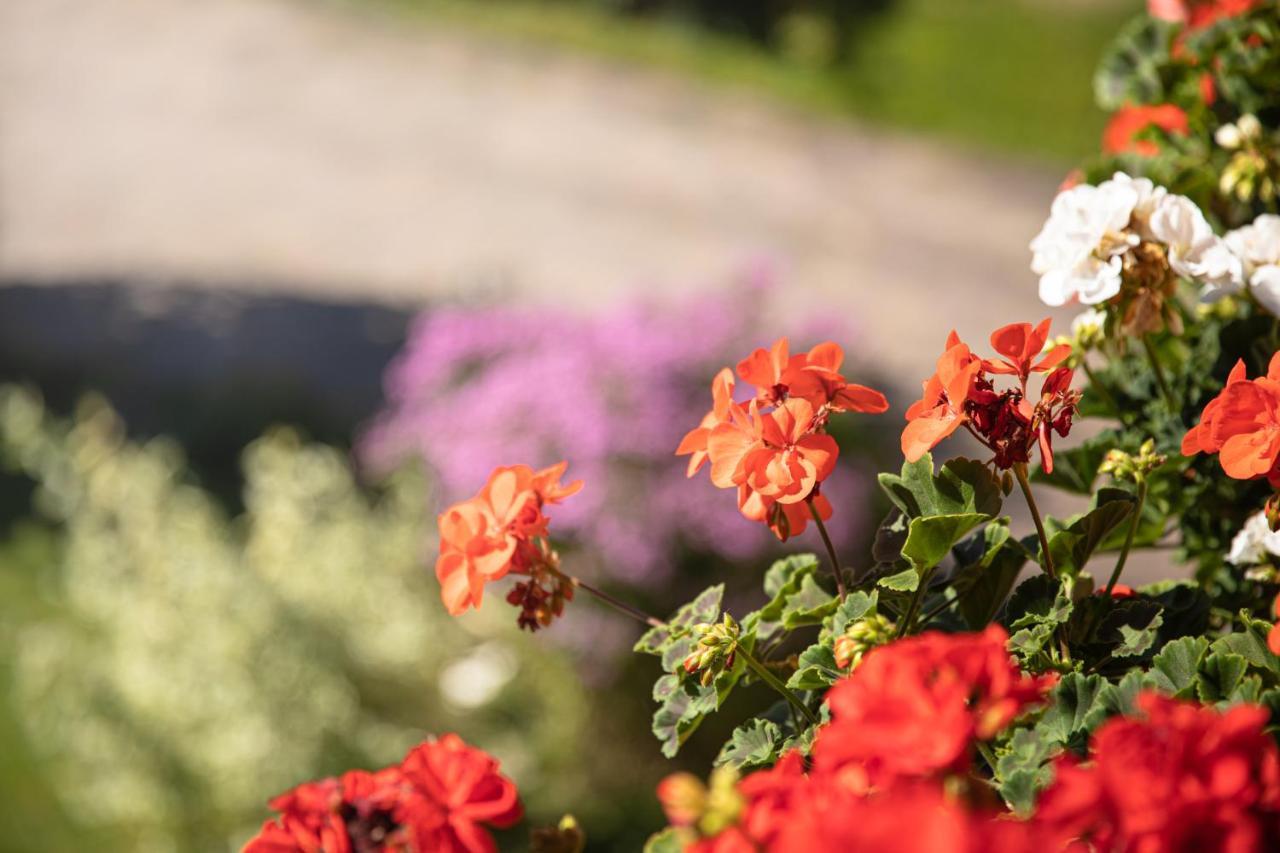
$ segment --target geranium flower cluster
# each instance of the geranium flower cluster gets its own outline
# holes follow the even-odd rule
[[[1029,463],[1034,447],[1040,446],[1043,469],[1050,472],[1053,466],[1052,435],[1067,436],[1081,395],[1070,388],[1074,371],[1061,365],[1071,354],[1071,346],[1063,343],[1045,351],[1051,321],[1047,318],[1035,327],[1028,323],[1010,324],[991,334],[991,345],[1001,357],[987,360],[975,355],[954,331],[948,336],[944,353],[938,360],[935,374],[923,382],[923,395],[905,412],[908,423],[900,439],[906,460],[914,462],[962,426],[993,453],[992,462],[1002,470]],[[1046,373],[1037,399],[1029,396],[1027,382],[1033,373]],[[998,391],[992,377],[1006,375],[1016,380],[1016,386]]]
[[[819,731],[809,760],[792,751],[771,768],[748,775],[728,792],[721,778],[709,793],[684,773],[669,778],[658,790],[671,823],[692,853],[792,851],[799,853],[872,849],[896,853],[912,851],[1060,850],[1261,851],[1280,843],[1280,751],[1265,730],[1270,714],[1258,705],[1238,705],[1224,712],[1148,692],[1137,697],[1138,716],[1114,718],[1096,730],[1087,761],[1065,752],[1054,762],[1054,779],[1030,817],[1022,821],[992,805],[972,767],[975,745],[998,736],[1018,715],[1036,706],[1053,680],[1024,676],[1007,655],[1004,632],[995,627],[977,635],[925,634],[872,651],[862,666],[829,691],[832,722]]]
[[[752,396],[744,402],[734,401],[735,376],[727,367],[719,371],[712,384],[713,406],[698,426],[685,435],[675,453],[691,456],[686,474],[691,477],[709,460],[711,481],[720,488],[737,489],[739,509],[746,518],[767,524],[781,541],[804,530],[811,515],[823,521],[831,517],[831,505],[821,493],[821,484],[834,468],[839,451],[835,441],[825,430],[830,414],[845,412],[883,413],[889,407],[883,393],[848,381],[839,373],[844,356],[840,347],[827,341],[804,353],[791,355],[787,338],[783,337],[767,349],[759,348],[737,365],[737,378],[755,387]]]
[[[507,828],[520,821],[523,811],[515,784],[500,772],[496,760],[452,734],[415,746],[400,763],[374,772],[351,770],[340,777],[305,783],[269,801],[272,809],[280,813],[276,819],[265,822],[259,834],[245,845],[243,853],[372,853],[376,851],[399,851],[403,853],[490,853],[497,848],[486,827]]]
[[[1026,827],[1001,820],[969,773],[976,744],[993,739],[1021,713],[1039,704],[1054,678],[1025,676],[1008,654],[1004,629],[994,626],[979,634],[927,633],[872,650],[853,673],[833,686],[826,696],[832,721],[817,732],[810,765],[797,751],[787,754],[774,768],[749,775],[737,786],[738,798],[691,796],[689,779],[677,776],[658,789],[670,819],[689,843],[685,850],[712,853],[761,850],[816,851],[867,849],[906,851],[1021,849]]]
[[[1060,756],[1054,767],[1054,784],[1040,797],[1035,818],[1040,835],[1061,845],[1067,842],[1086,842],[1094,850],[1175,851],[1252,851],[1275,849],[1280,842],[1280,753],[1273,738],[1265,730],[1271,715],[1258,705],[1238,705],[1225,712],[1149,692],[1138,697],[1139,717],[1110,719],[1094,733],[1088,762],[1083,763],[1069,755]]]
[[[1200,282],[1208,299],[1238,290],[1242,279],[1242,264],[1223,239],[1216,235],[1201,210],[1187,197],[1173,194],[1145,179],[1118,173],[1097,186],[1082,184],[1058,193],[1042,231],[1031,241],[1033,271],[1040,275],[1040,298],[1048,305],[1059,306],[1078,301],[1087,305],[1116,304],[1122,330],[1136,335],[1168,329],[1181,330],[1181,319],[1170,303],[1180,276]]]
[[[495,468],[477,496],[449,508],[439,516],[440,552],[435,568],[445,606],[453,616],[480,605],[485,585],[513,573],[525,576],[510,592],[508,602],[521,608],[520,625],[533,631],[548,624],[563,611],[564,602],[573,598],[573,584],[558,569],[558,556],[547,542],[548,520],[542,510],[549,504],[557,503],[581,489],[581,481],[561,486],[560,479],[568,465],[563,463],[537,471],[524,465]]]

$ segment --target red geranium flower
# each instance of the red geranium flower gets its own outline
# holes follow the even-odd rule
[[[1233,368],[1221,393],[1207,404],[1197,425],[1187,432],[1182,443],[1183,455],[1194,455],[1200,452],[1217,453],[1224,472],[1234,479],[1250,479],[1265,476],[1274,484],[1280,483],[1280,352],[1272,357],[1266,376],[1248,380],[1244,363],[1240,360]]]
[[[1141,717],[1109,719],[1094,733],[1088,765],[1064,755],[1056,762],[1054,783],[1040,798],[1036,819],[1046,834],[1062,843],[1080,838],[1099,850],[1161,851],[1220,851],[1234,853],[1275,849],[1280,842],[1280,752],[1265,729],[1270,715],[1263,707],[1244,703],[1224,711],[1147,692],[1138,698]]]
[[[1184,24],[1191,30],[1206,28],[1218,20],[1245,14],[1258,5],[1259,0],[1148,0],[1148,13],[1155,18]]]
[[[872,650],[853,673],[832,687],[825,698],[832,712],[832,723],[823,730],[813,751],[819,771],[842,774],[854,790],[880,787],[902,778],[925,778],[968,769],[973,741],[991,739],[1026,708],[1040,701],[1052,679],[1025,677],[1006,649],[1007,635],[1001,627],[993,625],[980,634],[945,634],[931,631]]]
[[[1172,104],[1154,105],[1132,105],[1122,107],[1112,114],[1103,132],[1102,143],[1103,152],[1109,154],[1134,153],[1145,158],[1159,154],[1159,145],[1153,140],[1136,138],[1142,131],[1153,125],[1173,134],[1185,136],[1189,131],[1187,114],[1180,108]]]
[[[454,734],[416,746],[399,765],[373,772],[351,771],[340,777],[305,783],[269,802],[281,816],[264,824],[259,834],[244,846],[244,853],[427,853],[492,853],[497,847],[483,825],[506,828],[518,821],[523,813],[514,784],[498,772],[498,763],[482,751],[466,745]]]
[[[454,734],[416,746],[401,763],[401,771],[412,788],[407,807],[413,815],[412,836],[416,850],[446,853],[490,853],[497,848],[484,825],[506,829],[519,821],[524,813],[514,783],[499,772],[499,763],[486,753],[468,745]]]

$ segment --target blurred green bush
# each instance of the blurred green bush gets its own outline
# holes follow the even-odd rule
[[[269,797],[306,778],[392,762],[426,734],[454,731],[498,756],[518,782],[533,818],[554,819],[565,804],[583,804],[582,818],[609,827],[610,817],[591,815],[593,801],[625,809],[629,784],[646,795],[658,770],[646,774],[643,759],[620,758],[626,744],[600,744],[589,767],[582,768],[581,740],[591,712],[586,690],[565,653],[511,629],[509,612],[500,604],[460,621],[446,616],[426,564],[430,549],[423,478],[402,471],[370,495],[355,482],[345,453],[278,428],[255,442],[243,453],[245,513],[233,519],[192,479],[179,447],[168,439],[130,442],[117,415],[100,399],[87,399],[69,422],[52,416],[33,392],[0,386],[0,459],[8,470],[6,486],[28,485],[39,520],[16,524],[0,544],[0,652],[12,665],[0,675],[11,691],[9,713],[0,713],[0,795],[24,808],[0,810],[0,835],[24,849],[222,850],[232,848],[255,830]],[[622,759],[637,769],[631,778],[607,771]],[[524,829],[508,840],[518,849]]]

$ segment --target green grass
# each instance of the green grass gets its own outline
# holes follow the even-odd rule
[[[1099,56],[1120,25],[1143,7],[1140,0],[1065,3],[1046,0],[902,0],[862,35],[852,60],[838,67],[812,65],[778,56],[746,43],[673,23],[617,17],[593,5],[567,0],[375,0],[429,24],[453,25],[679,73],[700,81],[755,92],[787,104],[828,115],[853,117],[935,136],[962,146],[1013,154],[1058,165],[1068,164],[1094,153],[1105,117],[1093,105],[1090,79]]]

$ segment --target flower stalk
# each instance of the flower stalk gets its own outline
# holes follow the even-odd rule
[[[1057,574],[1052,560],[1047,533],[1027,476],[1027,465],[1023,463],[1013,465],[1012,469],[1026,501],[1040,542],[1042,554],[1042,567],[1049,576],[1056,578]]]
[[[736,650],[748,667],[765,683],[778,693],[812,725],[817,726],[820,722],[816,715],[782,682],[748,652],[740,646]]]
[[[666,623],[659,619],[583,581],[578,577],[566,574],[557,570],[556,574],[576,588],[581,589],[590,594],[606,605],[629,617],[649,626],[657,628],[665,627]]]
[[[806,501],[827,551],[836,585],[838,596],[841,602],[845,600],[847,592],[835,548],[819,512],[814,505],[811,497]]]

